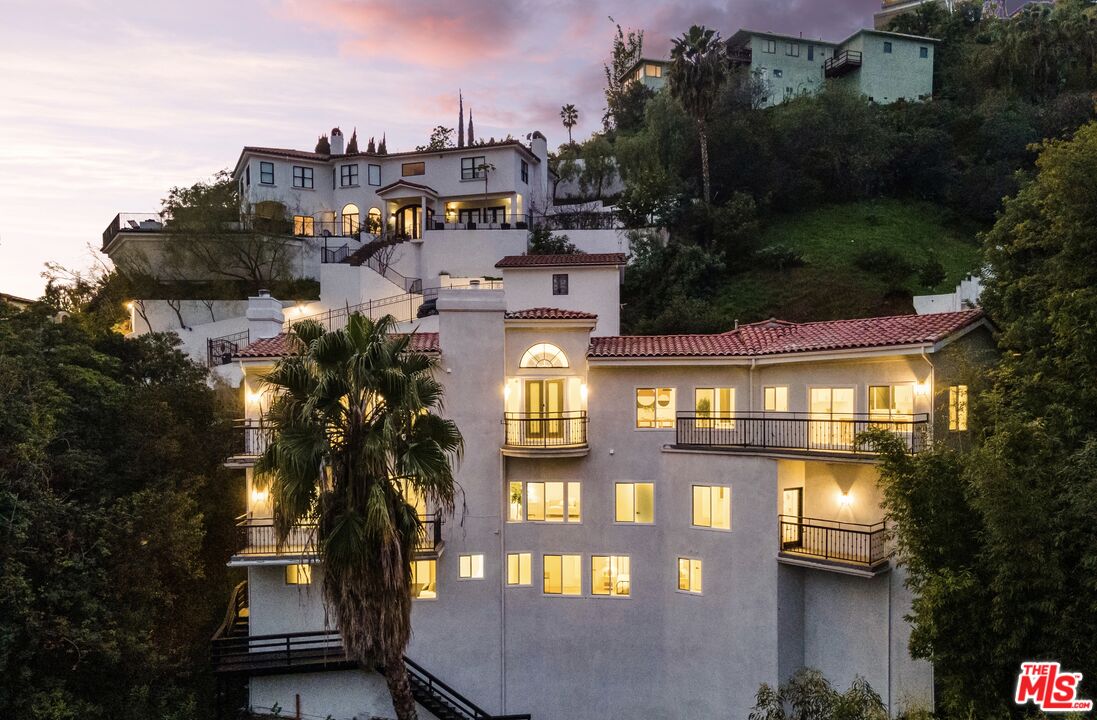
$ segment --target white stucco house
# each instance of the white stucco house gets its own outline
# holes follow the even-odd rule
[[[910,594],[892,557],[872,449],[857,444],[856,433],[873,426],[894,431],[911,453],[962,438],[968,427],[965,367],[993,346],[980,310],[809,323],[766,321],[711,335],[620,336],[617,313],[621,255],[499,257],[503,289],[439,289],[434,326],[412,328],[414,349],[437,356],[447,410],[466,438],[458,479],[464,495],[453,518],[420,507],[427,529],[413,563],[413,636],[408,654],[413,686],[424,717],[566,719],[747,717],[760,683],[776,685],[804,666],[818,668],[839,687],[860,674],[880,693],[891,712],[933,705],[933,668],[908,654]],[[226,462],[239,469],[248,512],[240,521],[238,550],[227,561],[248,571],[213,642],[214,670],[222,677],[247,677],[250,704],[258,713],[279,707],[310,717],[394,716],[381,676],[347,661],[323,604],[313,550],[313,527],[301,527],[282,548],[273,543],[270,498],[254,484],[252,466],[267,441],[262,419],[269,398],[261,376],[290,350],[281,303],[267,296],[251,300],[251,343],[231,355],[242,370],[246,417],[241,420],[238,452]]]

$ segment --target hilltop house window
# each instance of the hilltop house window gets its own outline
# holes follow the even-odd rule
[[[381,233],[382,225],[382,216],[379,208],[373,207],[368,211],[367,218],[367,232],[377,235]]]
[[[771,39],[771,40],[764,40],[762,51],[765,53],[776,54],[776,41]]]
[[[735,409],[735,387],[717,387],[713,388],[695,388],[695,410],[698,427],[707,427],[734,428],[735,424],[732,415]]]
[[[340,183],[342,187],[347,187],[358,186],[359,182],[359,168],[357,164],[349,164],[340,166]]]
[[[294,235],[310,237],[314,236],[314,218],[310,216],[296,215],[293,216],[294,228]]]
[[[807,57],[808,61],[813,61],[814,59],[814,46],[809,44],[808,48],[808,52]]]
[[[568,288],[569,278],[568,274],[552,274],[552,295],[568,295]]]
[[[591,560],[591,594],[595,595],[615,597],[628,597],[630,593],[630,556],[611,556],[592,555]]]
[[[508,522],[522,522],[524,515],[524,490],[523,483],[512,481],[508,487]]]
[[[293,188],[314,189],[314,172],[313,168],[298,166],[293,166]]]
[[[701,594],[702,590],[702,562],[700,559],[679,557],[678,560],[678,590],[684,592],[696,594]]]
[[[904,384],[869,387],[869,409],[870,415],[873,419],[888,418],[897,416],[906,417],[913,415],[913,384]]]
[[[929,57],[928,47],[922,46],[919,49],[919,58],[925,59]]]
[[[469,157],[461,158],[461,180],[482,179],[484,176],[484,169],[481,167],[486,164],[486,160],[485,156]]]
[[[292,564],[285,567],[285,583],[288,585],[309,585],[312,580],[312,566],[305,564]]]
[[[484,575],[484,554],[463,554],[459,556],[459,579],[483,579]]]
[[[783,71],[782,69],[774,68],[772,72],[774,77],[779,78],[783,77]]]
[[[662,78],[662,66],[655,64],[645,64],[645,73],[647,77],[656,78]]]
[[[800,47],[798,43],[791,43],[791,42],[787,44],[786,51],[786,55],[792,57],[800,57]]]
[[[642,524],[650,524],[654,522],[654,483],[615,483],[615,522],[619,523]]]
[[[788,390],[787,386],[768,386],[764,388],[764,410],[768,412],[788,412]]]
[[[251,183],[250,176],[250,165],[245,165],[245,185],[249,187]]]
[[[581,521],[581,484],[577,482],[548,481],[550,482],[527,482],[525,486],[525,519],[532,522],[564,523],[576,523]]]
[[[506,584],[509,586],[528,586],[532,585],[532,576],[531,572],[532,558],[531,553],[525,552],[520,553],[507,553],[507,579]]]
[[[422,599],[437,599],[436,578],[436,560],[416,560],[411,563],[411,594],[413,598]]]
[[[886,54],[892,54],[892,43],[889,41],[885,41],[883,44],[883,52]]]
[[[561,555],[543,555],[543,593],[551,595],[565,595],[576,596],[581,595],[581,555],[575,554]]]
[[[370,186],[381,186],[381,166],[374,164],[367,164],[367,181]]]
[[[566,356],[560,348],[550,343],[539,343],[529,348],[524,354],[520,362],[520,368],[568,368],[569,364]]]
[[[269,185],[274,185],[274,164],[271,162],[260,162],[260,184]]]
[[[727,486],[693,485],[693,509],[692,526],[726,530],[731,530],[731,489]]]
[[[402,177],[417,176],[425,175],[425,162],[419,162],[403,163],[401,166],[401,173]]]
[[[949,389],[948,412],[949,412],[948,427],[949,431],[967,431],[968,427],[968,387],[965,385],[951,385]]]
[[[360,229],[360,216],[358,207],[352,203],[344,206],[341,213],[342,221],[342,236],[352,236],[358,233]]]
[[[520,164],[520,176],[522,182],[528,184],[529,182],[529,165],[527,161],[521,159]]]
[[[636,428],[673,428],[675,420],[675,388],[637,388],[636,393]]]

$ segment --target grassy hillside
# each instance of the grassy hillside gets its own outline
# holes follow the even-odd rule
[[[978,226],[957,222],[943,209],[933,204],[891,200],[875,200],[828,206],[775,218],[765,228],[761,246],[780,245],[793,249],[803,257],[805,265],[783,270],[753,269],[732,276],[712,295],[712,308],[719,317],[747,322],[774,317],[800,321],[914,312],[911,295],[951,291],[959,280],[980,266],[980,252],[975,236]],[[945,279],[933,287],[922,287],[917,271],[897,282],[885,278],[886,268],[864,270],[855,264],[856,258],[866,250],[891,250],[904,258],[918,269],[934,254],[945,271]]]

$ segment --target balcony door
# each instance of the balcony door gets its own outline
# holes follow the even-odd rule
[[[811,419],[809,426],[809,447],[813,449],[852,450],[854,438],[854,388],[815,387],[810,389],[809,408]]]
[[[532,438],[561,438],[563,433],[563,423],[561,419],[564,408],[564,378],[555,379],[525,379],[525,410],[529,419],[528,436]]]
[[[803,495],[803,487],[786,488],[782,493],[781,526],[781,535],[782,549],[802,547]]]

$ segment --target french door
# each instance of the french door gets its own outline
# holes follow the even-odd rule
[[[532,438],[561,438],[563,433],[564,379],[526,379],[525,384],[525,410],[529,419],[528,436]]]
[[[803,488],[797,487],[785,489],[782,494],[781,525],[781,535],[782,549],[802,546],[803,498]]]
[[[809,406],[811,417],[809,424],[809,442],[812,449],[849,450],[853,449],[854,433],[854,388],[840,388],[816,387],[810,389]]]

